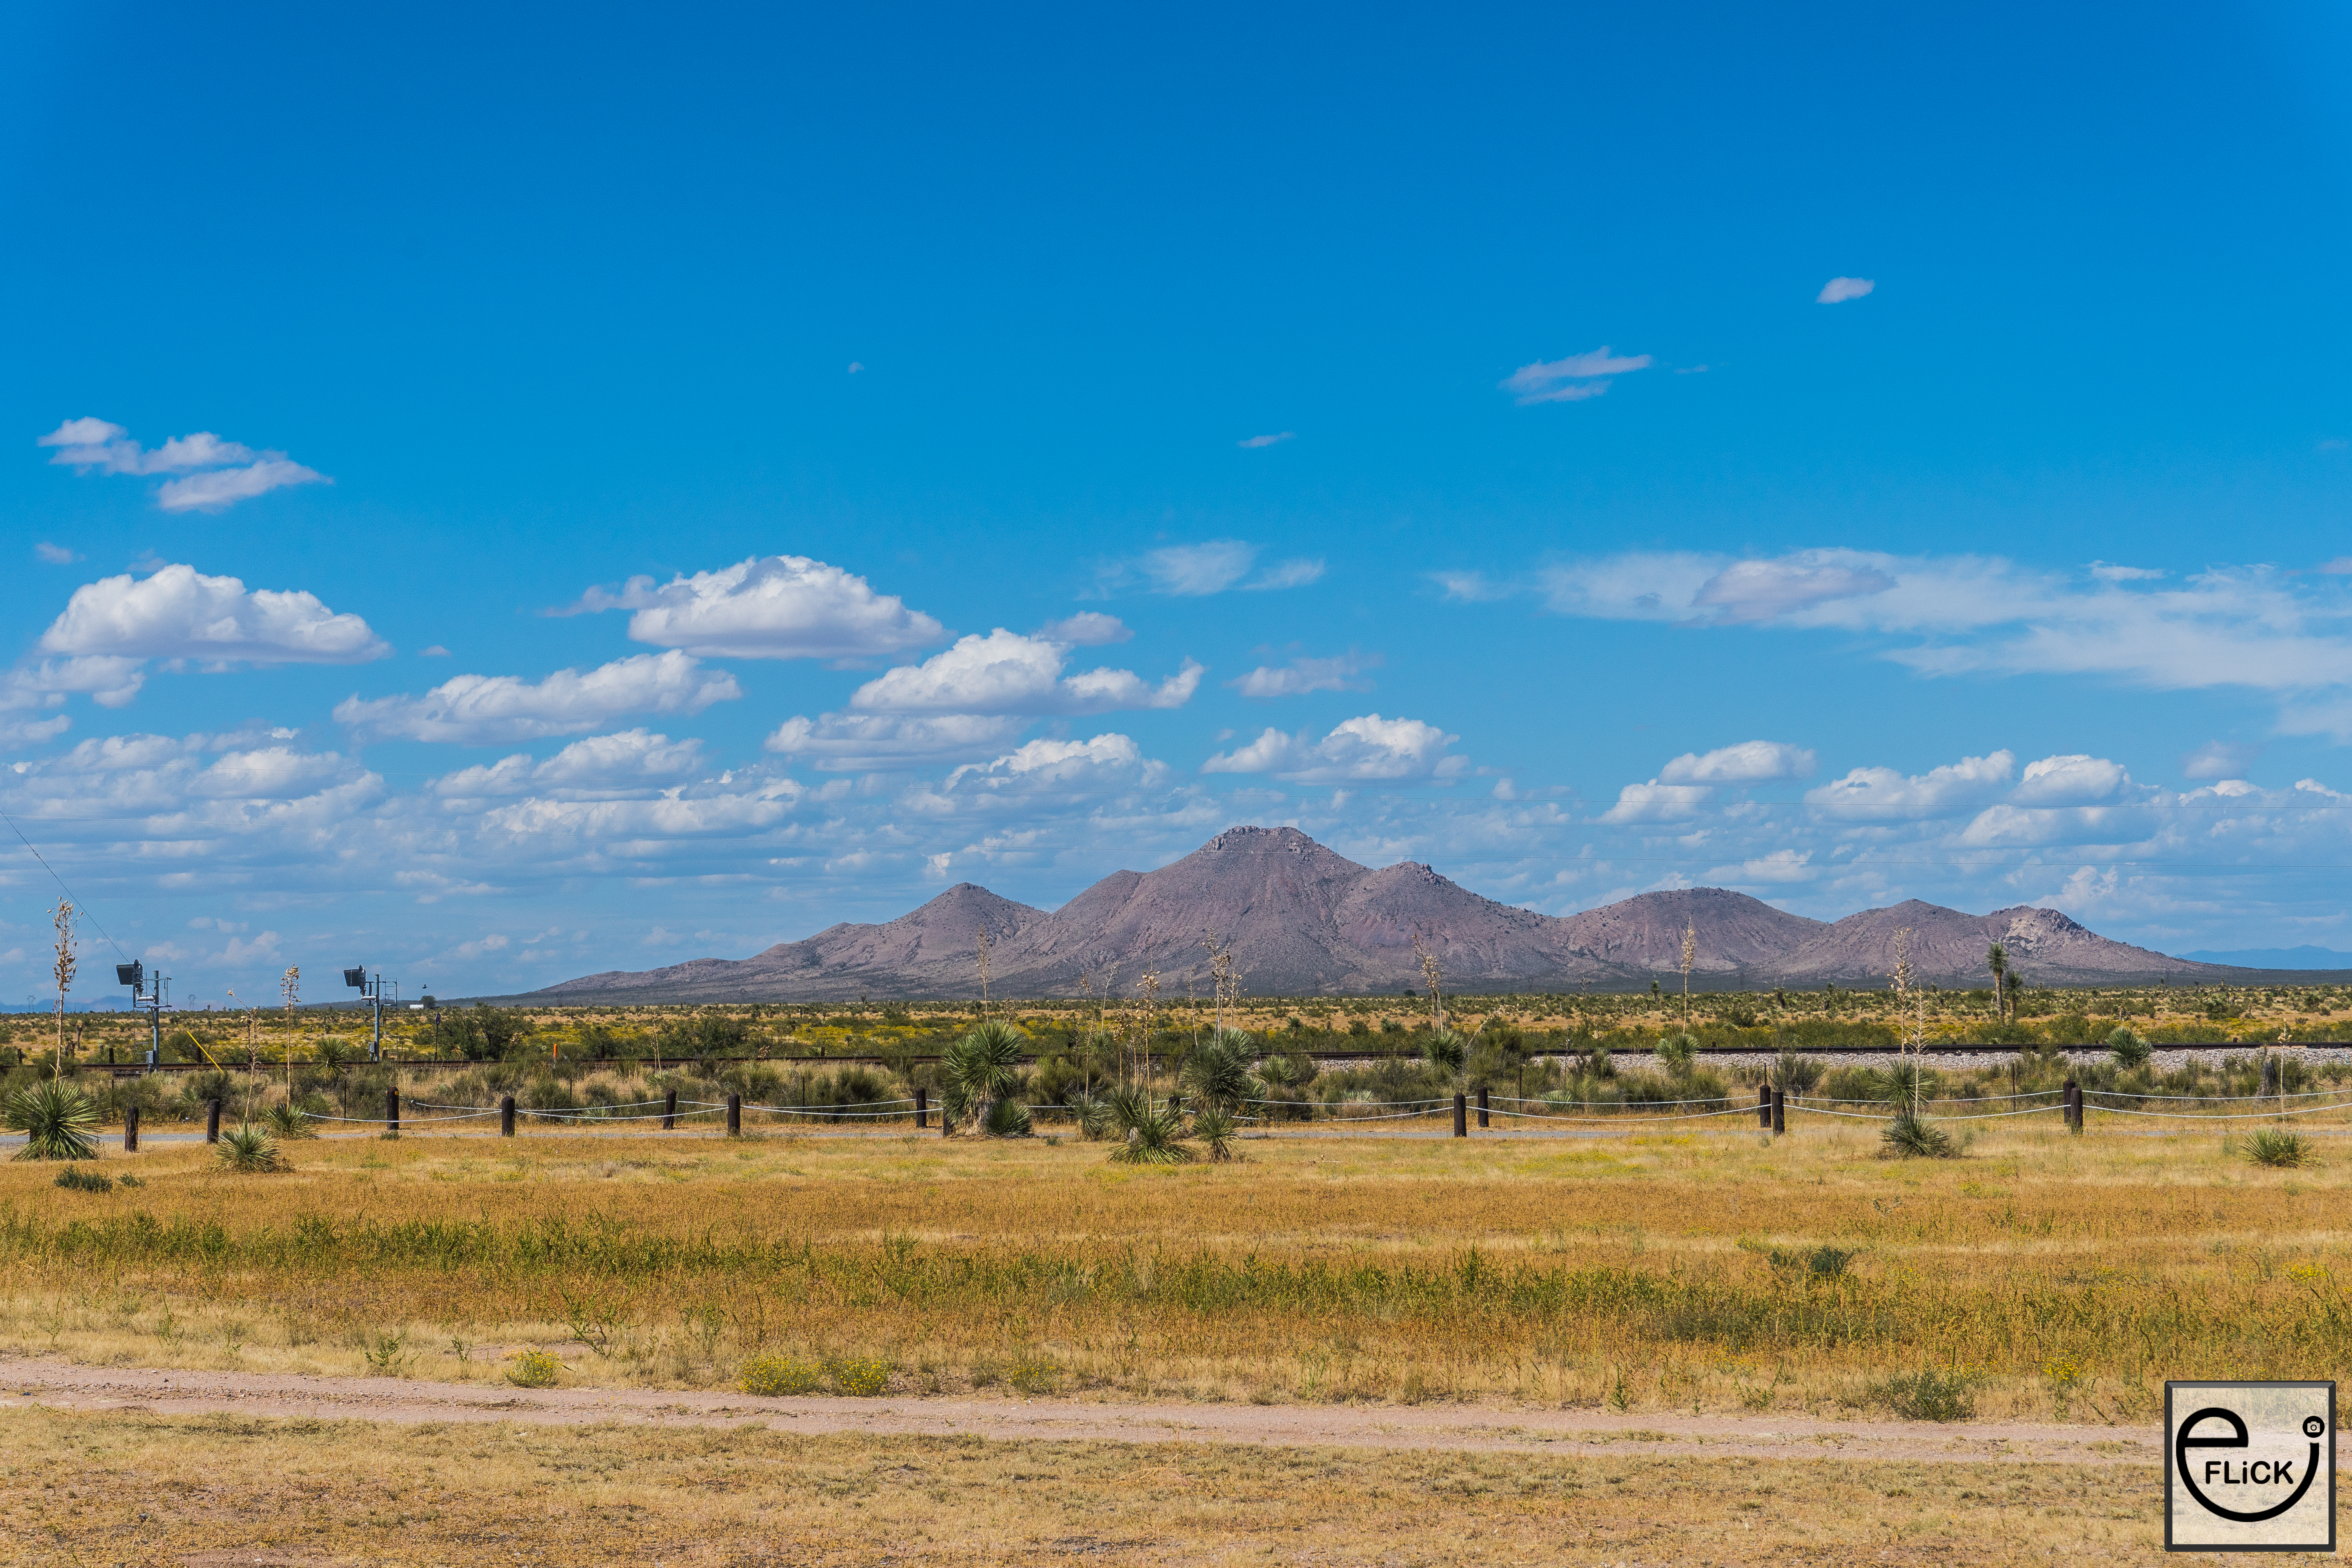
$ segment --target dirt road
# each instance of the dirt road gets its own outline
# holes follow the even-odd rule
[[[780,1433],[976,1436],[1005,1440],[1223,1443],[1286,1447],[1328,1447],[1432,1451],[1653,1455],[2092,1465],[2159,1465],[2162,1451],[2155,1427],[1876,1422],[1790,1415],[1727,1416],[1492,1408],[1455,1405],[1391,1406],[1116,1404],[1070,1399],[759,1397],[734,1393],[583,1388],[525,1390],[505,1384],[93,1367],[30,1357],[0,1362],[0,1406],[38,1405],[75,1411],[132,1411],[404,1423],[512,1423],[689,1427],[760,1424]]]

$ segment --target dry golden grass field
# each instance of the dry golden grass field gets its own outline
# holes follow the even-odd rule
[[[2168,1376],[2334,1376],[2352,1342],[2351,1143],[2321,1134],[2317,1166],[2265,1170],[2225,1147],[2219,1128],[2159,1137],[2042,1129],[1981,1133],[1960,1160],[1882,1161],[1872,1128],[1807,1125],[1776,1142],[1751,1130],[1560,1139],[1297,1136],[1245,1140],[1235,1163],[1150,1169],[1110,1164],[1100,1143],[871,1136],[416,1136],[294,1142],[290,1173],[231,1175],[190,1142],[100,1163],[142,1184],[100,1194],[58,1188],[50,1164],[0,1164],[0,1355],[106,1365],[430,1379],[510,1391],[534,1348],[552,1354],[557,1386],[733,1390],[751,1362],[795,1392],[1288,1406],[1454,1405],[1631,1415],[2067,1423],[2111,1427],[2141,1446],[2123,1464],[2078,1465],[1574,1455],[784,1434],[760,1422],[702,1430],[331,1423],[22,1408],[0,1417],[1,1542],[27,1562],[263,1562],[922,1561],[1748,1562],[2138,1560],[2157,1550],[2158,1471],[2144,1458]]]

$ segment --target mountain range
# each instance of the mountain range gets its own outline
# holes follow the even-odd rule
[[[844,923],[740,960],[704,958],[653,970],[593,973],[530,994],[531,1003],[561,1005],[965,997],[978,994],[977,936],[988,932],[991,990],[1006,996],[1077,995],[1087,984],[1128,992],[1149,964],[1163,974],[1163,995],[1206,990],[1209,932],[1230,950],[1246,992],[1260,995],[1393,994],[1423,984],[1415,937],[1440,958],[1446,987],[1472,993],[1646,990],[1653,979],[1678,984],[1685,927],[1695,932],[1694,984],[1715,989],[1885,984],[1894,964],[1895,931],[1908,928],[1916,981],[1951,986],[1987,986],[1986,950],[1999,941],[2028,984],[2248,982],[2256,972],[2165,955],[2099,936],[2056,910],[2023,905],[1981,916],[1914,900],[1825,922],[1789,913],[1748,895],[1714,887],[1652,892],[1560,919],[1477,896],[1418,862],[1369,869],[1292,829],[1242,826],[1221,833],[1190,855],[1153,872],[1116,871],[1050,913],[963,882],[887,924]]]

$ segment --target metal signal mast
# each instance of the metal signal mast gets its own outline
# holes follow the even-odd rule
[[[149,1071],[153,1071],[160,1063],[160,1014],[169,977],[145,975],[142,961],[133,962],[116,965],[119,984],[131,988],[133,1007],[150,1011],[151,1046],[146,1063]]]
[[[362,966],[344,969],[342,973],[347,987],[358,990],[373,1010],[373,1029],[370,1061],[381,1061],[383,1009],[387,999],[397,1000],[398,982],[384,982],[379,971],[372,980]]]

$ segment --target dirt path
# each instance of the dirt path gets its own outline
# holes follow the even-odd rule
[[[1023,1441],[1179,1442],[1634,1457],[1684,1455],[2158,1466],[2162,1449],[2153,1428],[2032,1425],[1889,1423],[1779,1416],[1680,1415],[1450,1406],[1128,1405],[1062,1399],[759,1397],[731,1393],[574,1388],[529,1391],[499,1384],[92,1367],[43,1358],[0,1363],[0,1405],[40,1405],[56,1409],[415,1423],[499,1422],[706,1426],[757,1422],[779,1433],[976,1436]]]

